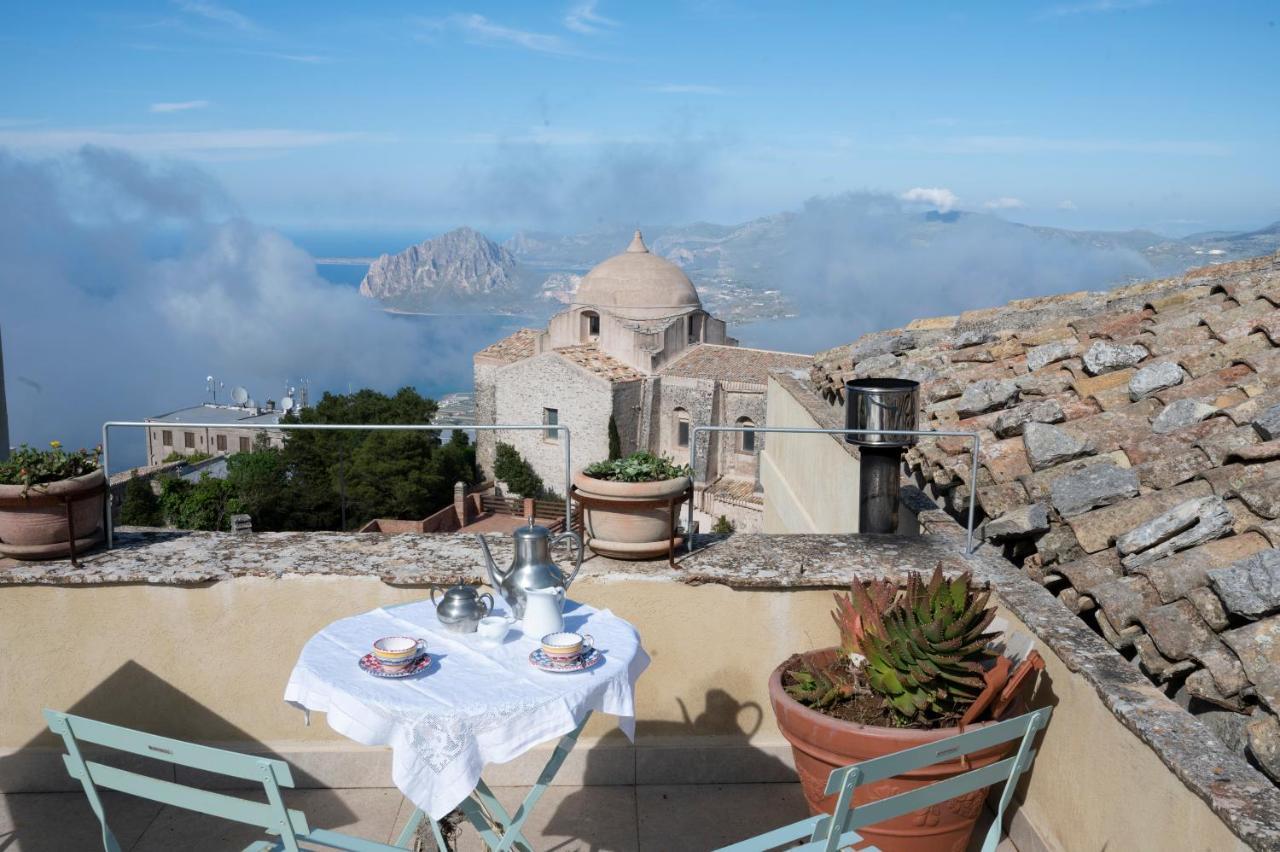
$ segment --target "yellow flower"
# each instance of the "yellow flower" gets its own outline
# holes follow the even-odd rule
[[[60,441],[54,440],[50,442],[51,448],[55,450],[60,449],[62,445]]]

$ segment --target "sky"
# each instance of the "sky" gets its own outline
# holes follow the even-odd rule
[[[1258,227],[1280,218],[1280,8],[1273,3],[1118,0],[963,4],[660,2],[629,4],[608,0],[531,3],[385,2],[373,4],[212,0],[11,4],[0,32],[0,147],[20,158],[46,157],[92,145],[121,149],[150,164],[193,163],[220,185],[238,215],[286,231],[431,233],[466,223],[501,235],[519,228],[570,230],[620,222],[741,221],[847,191],[890,193],[940,207],[992,212],[1015,221],[1075,228],[1149,228],[1165,234]]]

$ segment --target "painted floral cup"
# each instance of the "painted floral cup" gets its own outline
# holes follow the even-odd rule
[[[582,654],[584,650],[592,646],[593,640],[591,636],[572,632],[557,632],[544,635],[541,639],[541,647],[548,659],[554,663],[569,663],[578,659]]]
[[[373,654],[383,669],[390,672],[400,671],[418,659],[426,651],[426,643],[424,639],[399,636],[381,638],[373,643]]]

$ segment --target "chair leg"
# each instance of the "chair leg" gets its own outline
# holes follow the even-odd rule
[[[424,811],[420,808],[416,808],[395,840],[395,845],[408,849],[409,844],[422,821],[426,816]],[[440,852],[446,852],[442,837],[437,823],[432,819],[432,826]]]

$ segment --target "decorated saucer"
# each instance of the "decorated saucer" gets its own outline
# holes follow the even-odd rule
[[[529,660],[534,667],[544,671],[557,673],[583,671],[592,668],[602,662],[605,657],[594,647],[585,648],[581,656],[567,663],[553,662],[540,647],[530,653]]]
[[[386,671],[377,659],[374,654],[370,653],[360,658],[359,663],[360,668],[371,675],[382,678],[402,678],[411,676],[420,672],[428,667],[431,663],[430,655],[424,654],[399,671]]]

